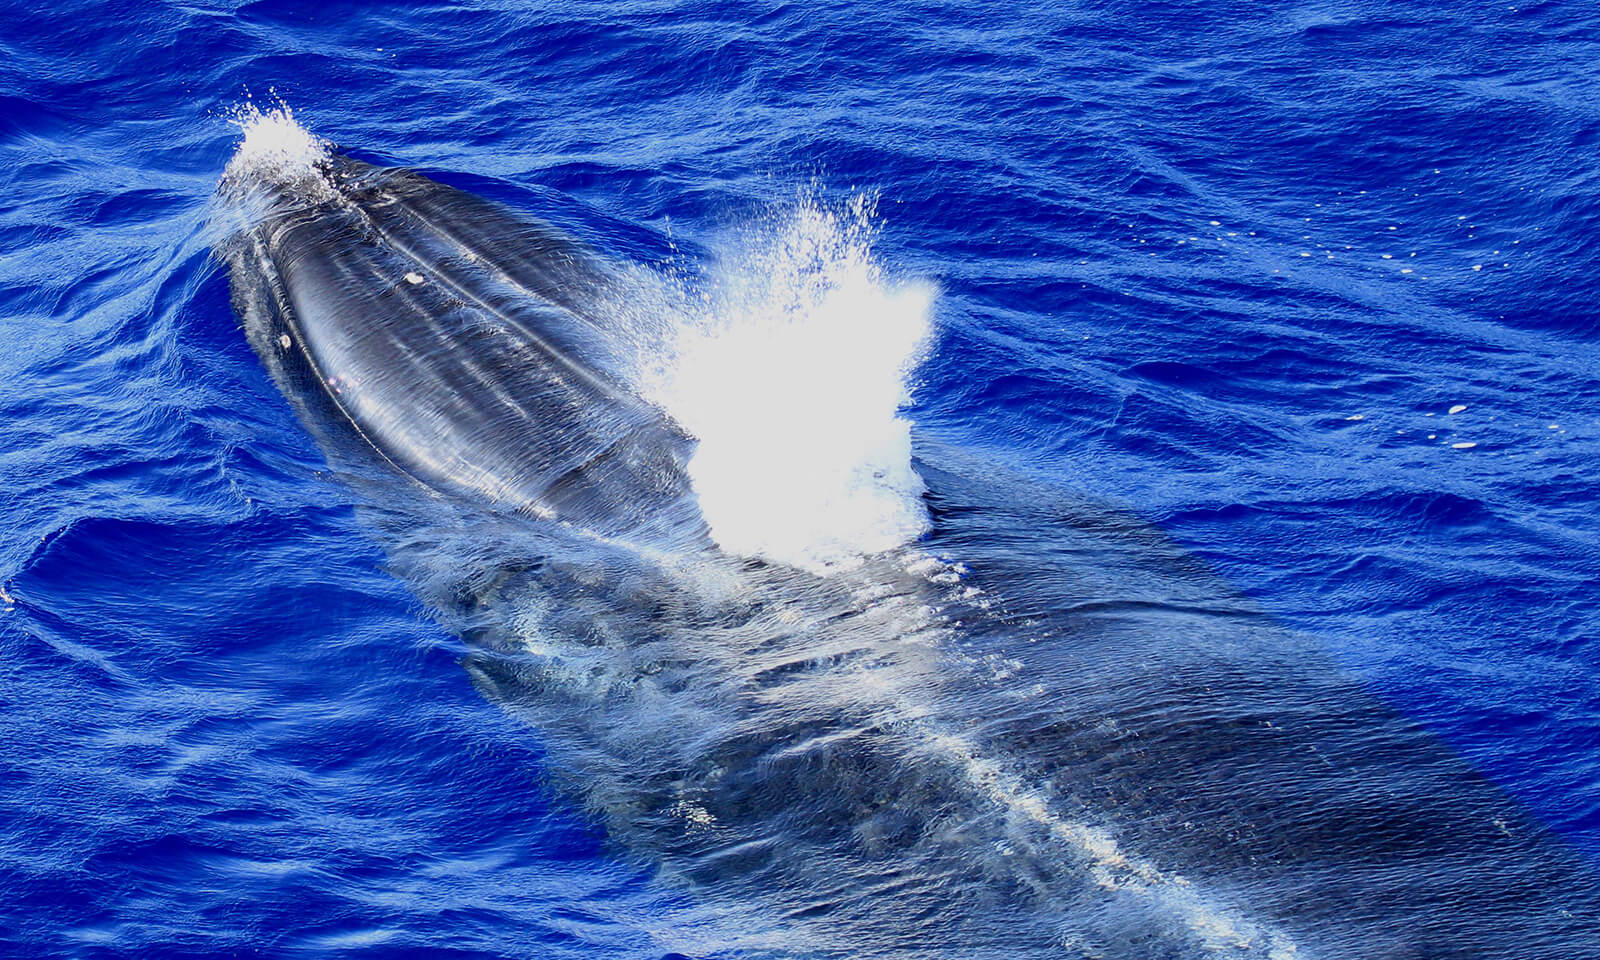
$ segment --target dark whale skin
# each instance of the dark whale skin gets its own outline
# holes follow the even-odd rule
[[[577,525],[602,535],[653,533],[671,544],[703,540],[703,528],[689,500],[683,465],[693,445],[662,411],[637,397],[603,361],[610,350],[604,316],[631,291],[595,254],[547,227],[516,220],[489,202],[413,174],[330,154],[319,170],[332,192],[257,181],[224,188],[224,201],[241,210],[253,203],[259,209],[222,246],[236,309],[251,343],[292,401],[305,406],[306,421],[336,432],[341,448],[366,448],[400,471],[435,490]]]

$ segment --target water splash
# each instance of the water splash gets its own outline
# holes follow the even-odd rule
[[[924,282],[899,283],[888,277],[872,254],[874,203],[860,195],[843,211],[834,211],[806,195],[791,210],[741,234],[715,267],[702,319],[684,325],[658,401],[700,441],[688,471],[713,536],[724,550],[824,573],[858,565],[864,556],[901,546],[927,530],[922,481],[911,467],[910,421],[901,413],[910,400],[910,381],[930,339],[934,287]]]
[[[223,172],[223,184],[245,189],[264,182],[291,188],[308,199],[318,199],[333,192],[324,175],[331,145],[305,128],[295,117],[292,109],[280,100],[273,103],[264,111],[250,99],[231,110],[227,120],[242,131],[243,139]]]

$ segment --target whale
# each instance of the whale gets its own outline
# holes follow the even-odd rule
[[[611,855],[641,866],[665,896],[646,919],[597,902],[586,921],[648,927],[662,957],[1432,958],[1600,956],[1600,889],[1593,866],[1436,737],[1344,673],[1315,639],[1286,627],[1137,517],[1001,466],[952,441],[919,437],[915,461],[931,522],[924,538],[828,574],[723,552],[709,532],[687,469],[696,439],[641,391],[629,367],[654,296],[641,272],[536,218],[423,175],[321,147],[296,164],[231,164],[217,190],[217,249],[245,337],[321,449],[398,576],[459,641],[463,668],[482,694],[525,721],[547,755],[546,789],[599,826]]]

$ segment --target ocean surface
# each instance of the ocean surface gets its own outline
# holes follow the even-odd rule
[[[421,3],[5,3],[0,14],[0,954],[22,957],[1596,957],[1600,815],[1600,10],[1590,3]],[[667,576],[600,550],[495,527],[496,555],[459,511],[396,531],[395,506],[348,477],[254,353],[231,303],[215,191],[229,161],[337,150],[423,174],[556,228],[656,285],[631,308],[658,337],[630,359],[637,386],[700,442],[687,471],[722,558]],[[1471,838],[1481,819],[1510,846]]]

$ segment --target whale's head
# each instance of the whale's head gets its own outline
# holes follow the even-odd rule
[[[544,225],[411,171],[378,166],[344,154],[300,126],[287,109],[243,112],[244,140],[218,186],[214,218],[216,252],[228,269],[234,304],[249,341],[340,466],[375,462],[468,509],[518,512],[563,523],[594,536],[700,546],[705,532],[682,468],[692,444],[688,436],[617,371],[623,335],[612,321],[614,305],[635,299],[623,276],[592,251]]]

